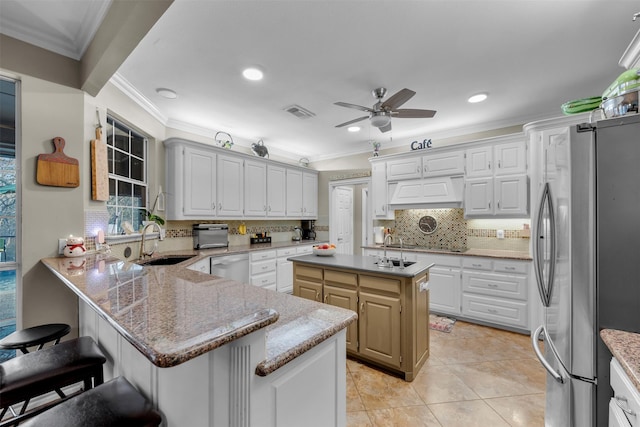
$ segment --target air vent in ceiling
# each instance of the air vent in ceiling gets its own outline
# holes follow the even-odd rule
[[[301,119],[306,119],[315,116],[315,114],[308,110],[307,110],[300,106],[295,104],[284,108],[284,110]]]

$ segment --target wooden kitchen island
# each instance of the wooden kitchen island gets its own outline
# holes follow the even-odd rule
[[[356,311],[359,319],[348,327],[346,345],[348,355],[376,365],[399,374],[408,382],[414,379],[429,355],[429,295],[427,287],[429,276],[429,269],[433,264],[415,263],[407,267],[379,267],[375,257],[337,254],[333,256],[308,255],[290,258],[294,265],[294,295],[319,302]]]
[[[123,375],[163,413],[163,426],[227,427],[272,426],[346,426],[346,367],[345,328],[358,317],[353,312],[195,271],[189,268],[206,258],[206,253],[175,265],[145,266],[100,254],[90,254],[80,258],[46,258],[41,262],[79,297],[79,334],[93,337],[107,356],[104,372],[105,380]]]

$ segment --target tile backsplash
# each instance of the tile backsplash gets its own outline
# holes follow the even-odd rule
[[[465,219],[463,209],[411,209],[409,210],[395,210],[395,220],[380,220],[374,221],[374,225],[392,229],[395,236],[402,238],[404,244],[441,249],[494,249],[511,250],[529,252],[530,219]],[[432,215],[438,222],[438,227],[433,234],[423,234],[418,227],[418,220],[425,215]],[[504,238],[498,240],[498,230],[503,230]]]

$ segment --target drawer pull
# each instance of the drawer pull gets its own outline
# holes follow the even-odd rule
[[[498,285],[491,283],[490,282],[487,286],[491,288],[497,288],[498,286]]]
[[[488,312],[492,314],[498,314],[498,311],[494,309],[487,309]]]
[[[512,271],[516,269],[515,267],[509,266],[505,266],[504,268],[505,270],[509,270]]]
[[[624,397],[614,396],[615,402],[618,407],[629,416],[636,416],[635,412],[630,409],[627,408],[628,404],[628,400]],[[623,405],[621,402],[624,402],[624,407]]]
[[[472,266],[478,268],[482,267],[482,264],[472,264]]]

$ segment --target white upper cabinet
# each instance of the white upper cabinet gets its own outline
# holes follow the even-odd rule
[[[466,170],[464,206],[464,214],[466,218],[498,216],[507,217],[528,217],[529,195],[529,180],[527,174],[527,158],[526,141],[521,139],[494,143],[489,141],[485,144],[467,149],[466,154]]]
[[[376,161],[371,164],[372,169],[371,180],[372,185],[370,190],[371,204],[373,208],[373,217],[379,219],[388,219],[394,217],[394,210],[389,211],[388,198],[388,187],[386,173],[386,163],[383,161]]]
[[[463,175],[465,165],[464,150],[440,153],[436,153],[415,157],[410,157],[388,160],[386,163],[386,169],[387,181],[398,181],[431,177]]]
[[[166,164],[166,215],[168,220],[224,219],[251,218],[303,218],[316,219],[318,211],[318,176],[316,171],[293,167],[277,162],[210,146],[206,144],[174,138],[164,141]]]
[[[246,184],[244,190],[244,215],[247,217],[264,217],[267,213],[267,164],[261,161],[246,160],[244,167],[244,181]]]
[[[466,150],[466,177],[477,177],[492,176],[493,172],[492,170],[493,154],[492,146],[481,146],[472,148]]]
[[[500,175],[523,174],[527,172],[526,145],[521,142],[513,142],[511,143],[497,144],[493,147],[495,168],[495,175]]]
[[[464,151],[460,150],[423,156],[422,161],[423,177],[430,177],[463,175],[465,170],[465,162]]]
[[[318,175],[314,173],[303,172],[302,177],[303,191],[302,195],[303,205],[303,217],[308,218],[316,218],[318,213]]]
[[[386,161],[386,177],[387,181],[394,181],[421,178],[422,176],[422,161],[420,157],[411,157],[407,158],[397,159]]]
[[[288,217],[301,218],[303,211],[303,202],[302,197],[303,190],[302,175],[302,171],[295,169],[287,169],[286,174],[286,216]]]
[[[200,218],[208,218],[216,216],[216,154],[208,151],[195,149],[190,147],[185,147],[184,151],[179,156],[180,160],[184,159],[184,192],[182,188],[172,192],[176,203],[181,195],[185,197],[182,212],[174,212],[179,216],[181,214],[185,216],[194,216]]]
[[[268,164],[267,167],[267,193],[267,217],[286,217],[286,167],[278,166]]]
[[[219,154],[217,161],[217,177],[218,215],[226,217],[242,217],[244,205],[243,195],[244,189],[244,173],[243,168],[244,160],[238,157]]]

